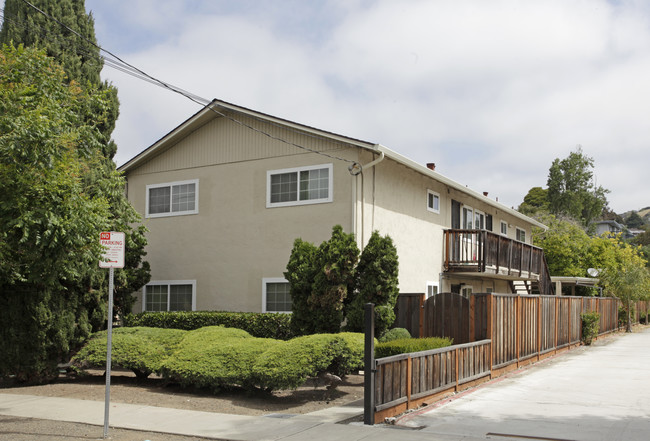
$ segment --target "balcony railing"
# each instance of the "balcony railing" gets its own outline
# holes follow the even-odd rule
[[[505,276],[512,279],[538,280],[540,292],[549,294],[553,291],[543,249],[526,243],[514,240],[498,234],[483,230],[466,230],[454,229],[444,231],[445,255],[445,271],[452,272],[470,272],[487,273]]]

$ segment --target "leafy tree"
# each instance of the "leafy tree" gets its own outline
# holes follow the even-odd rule
[[[642,217],[635,211],[633,211],[630,215],[625,221],[625,225],[629,228],[633,228],[637,229],[642,228],[643,224],[644,226],[644,221]]]
[[[533,243],[543,249],[549,268],[550,274],[554,276],[567,276],[584,277],[588,267],[591,240],[582,227],[573,221],[566,219],[559,219],[551,214],[541,220],[548,226],[548,230],[535,229],[533,233]]]
[[[548,190],[548,200],[551,213],[558,215],[567,215],[580,221],[586,227],[602,213],[607,206],[606,195],[609,191],[600,186],[596,187],[593,183],[593,159],[584,154],[580,146],[576,150],[570,153],[566,159],[555,159],[550,167],[547,184]]]
[[[91,167],[84,170],[83,178],[88,194],[95,196],[102,192],[110,207],[110,217],[106,229],[125,232],[126,238],[125,268],[115,273],[115,313],[121,315],[130,314],[135,298],[131,295],[150,280],[150,265],[144,260],[146,241],[146,229],[139,223],[140,219],[127,200],[122,188],[106,189],[101,183],[112,178],[115,173],[115,165],[112,160],[117,148],[111,137],[119,112],[119,105],[116,88],[99,78],[104,63],[95,39],[93,15],[86,14],[84,0],[32,0],[31,3],[47,15],[43,14],[22,0],[5,0],[4,19],[0,33],[0,43],[38,47],[46,51],[47,56],[52,57],[62,66],[65,73],[64,81],[68,84],[95,90],[95,94],[103,96],[101,101],[90,101],[76,107],[80,124],[92,126],[95,133],[95,142],[92,147],[99,153]],[[89,287],[102,288],[105,293],[107,286],[107,278],[105,272],[79,282],[76,289],[80,296],[88,291]]]
[[[627,316],[626,325],[626,332],[631,332],[631,326],[632,302],[645,298],[650,290],[650,276],[646,267],[647,262],[640,255],[638,249],[625,244],[621,243],[616,254],[614,264],[606,267],[600,276],[602,282],[607,292],[621,300]]]
[[[379,232],[374,231],[362,253],[356,269],[355,290],[351,303],[346,314],[348,330],[360,332],[364,330],[364,304],[369,303],[375,304],[375,334],[381,336],[388,330],[395,320],[394,308],[399,294],[398,283],[398,254],[392,240],[389,236],[382,237]]]
[[[101,81],[100,75],[103,65],[95,35],[93,18],[91,14],[86,14],[84,1],[74,0],[30,0],[33,5],[56,20],[51,19],[21,0],[5,0],[4,19],[0,33],[0,43],[38,47],[45,50],[48,56],[56,59],[66,73],[68,82],[75,81],[85,87],[89,83],[106,93],[107,99],[101,112],[102,118],[97,120],[96,126],[102,134],[102,148],[104,156],[110,159],[114,156],[117,147],[110,137],[119,114],[119,102],[117,98],[117,89],[108,83]]]
[[[100,168],[104,161],[101,151],[101,134],[86,111],[104,106],[106,94],[92,88],[83,89],[74,82],[66,84],[63,71],[54,61],[35,49],[4,46],[0,54],[0,321],[3,325],[0,329],[0,376],[15,375],[18,380],[35,381],[56,374],[56,363],[89,334],[92,328],[102,325],[105,319],[102,295],[96,288],[104,276],[98,267],[100,252],[98,233],[118,223],[111,211],[111,201],[123,194],[124,181],[116,171],[98,174],[89,179],[88,174]],[[137,219],[137,213],[130,207],[130,215],[123,219],[128,222]]]
[[[534,187],[529,190],[522,203],[518,208],[518,211],[526,215],[533,215],[538,212],[549,212],[548,190],[540,187]]]

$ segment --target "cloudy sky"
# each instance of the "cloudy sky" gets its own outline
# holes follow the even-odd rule
[[[86,8],[93,13],[99,44],[149,74],[208,99],[216,98],[283,118],[385,146],[420,163],[435,162],[440,173],[515,208],[532,186],[545,186],[549,167],[555,158],[565,158],[578,145],[594,159],[596,183],[610,190],[610,207],[618,212],[650,206],[647,182],[650,163],[650,2],[642,0],[473,1],[463,0],[173,0],[86,0]],[[175,94],[105,66],[103,76],[118,87],[122,113],[114,133],[119,149],[116,160],[120,166],[201,108],[196,104]]]

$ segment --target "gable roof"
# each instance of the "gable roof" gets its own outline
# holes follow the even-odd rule
[[[379,144],[369,142],[337,134],[287,120],[223,101],[215,99],[207,105],[150,146],[122,165],[117,170],[126,173],[172,147],[186,137],[216,117],[224,117],[271,137],[271,135],[250,126],[227,114],[232,112],[307,133],[367,150],[374,153],[381,154],[419,173],[434,179],[454,189],[471,196],[510,215],[523,220],[539,228],[548,229],[545,225],[453,180]],[[280,139],[272,137],[277,140],[284,141]]]

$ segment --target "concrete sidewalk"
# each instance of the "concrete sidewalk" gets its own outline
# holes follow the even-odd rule
[[[590,347],[582,347],[487,383],[476,389],[462,393],[449,400],[401,417],[397,420],[398,425],[415,428],[424,433],[432,433],[433,439],[560,440],[609,441],[645,441],[650,439],[650,329],[639,328],[636,333],[606,337]]]
[[[363,409],[357,406],[337,407],[303,415],[289,415],[245,416],[117,403],[111,403],[110,412],[110,427],[227,440],[244,440],[248,441],[267,440],[302,440],[319,441],[360,440],[371,439],[379,441],[395,440],[397,429],[385,426],[365,426],[361,424],[353,424],[345,425],[336,423],[363,414]],[[89,424],[103,426],[104,422],[104,402],[64,398],[0,393],[0,415],[14,416]],[[412,440],[432,440],[431,434],[420,434],[410,431],[416,436]]]
[[[528,439],[539,440],[638,441],[650,439],[650,328],[638,333],[609,337],[588,348],[580,348],[485,384],[476,389],[462,393],[451,399],[403,416],[397,420],[396,426],[352,424],[336,424],[362,413],[362,408],[357,406],[332,408],[304,415],[241,416],[117,403],[111,403],[110,420],[111,427],[226,440],[308,440],[312,441],[365,440],[382,441],[386,440],[471,441],[491,439],[502,441]],[[73,422],[103,426],[104,402],[0,393],[0,415]]]

